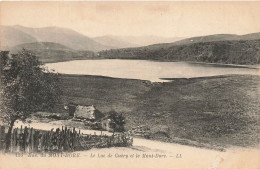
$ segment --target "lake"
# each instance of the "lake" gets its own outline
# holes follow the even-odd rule
[[[154,82],[162,82],[168,80],[163,80],[163,78],[188,78],[201,77],[221,75],[236,74],[243,74],[260,75],[259,67],[257,68],[252,68],[240,66],[199,63],[177,62],[162,62],[143,60],[134,60],[112,59],[106,59],[102,60],[79,60],[64,62],[52,63],[46,64],[47,67],[54,70],[59,73],[66,74],[91,75],[96,75],[112,77],[119,78],[136,79],[147,80]]]

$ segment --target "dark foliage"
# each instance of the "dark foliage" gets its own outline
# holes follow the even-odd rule
[[[196,43],[185,45],[174,45],[176,46],[163,45],[162,44],[160,48],[155,45],[151,46],[135,48],[117,49],[113,49],[99,52],[99,57],[103,58],[124,59],[144,59],[148,60],[171,61],[184,61],[203,62],[214,63],[237,64],[260,64],[260,40],[248,40],[246,41],[226,41],[204,42]]]
[[[15,121],[19,119],[20,120],[24,120],[32,114],[38,111],[51,111],[52,109],[59,100],[61,92],[59,82],[59,75],[48,71],[35,56],[28,51],[24,50],[16,54],[8,55],[8,52],[1,52],[1,72],[1,84],[0,89],[1,93],[0,108],[1,118],[4,122],[8,123],[10,127],[9,129],[11,133],[11,131]]]
[[[108,118],[111,120],[110,125],[110,126],[114,131],[115,132],[120,132],[124,131],[125,118],[124,118],[122,114],[120,114],[115,111],[110,111],[108,114]]]

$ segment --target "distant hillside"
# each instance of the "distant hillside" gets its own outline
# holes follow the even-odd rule
[[[75,51],[75,50],[60,44],[51,42],[35,42],[33,43],[27,43],[19,45],[13,47],[12,50],[16,51],[20,50],[24,48],[28,50],[36,51],[39,50],[60,50],[71,51]]]
[[[242,40],[255,40],[260,39],[260,33],[253,33],[244,35],[226,34],[219,34],[203,36],[200,36],[189,38],[184,39],[176,41],[172,43],[162,43],[149,45],[148,48],[152,50],[156,49],[167,48],[174,46],[181,45],[185,45],[197,43],[204,42],[224,41]]]
[[[180,40],[172,43],[156,44],[151,45],[152,48],[158,48],[163,46],[164,47],[169,47],[179,45],[184,45],[196,43],[203,42],[223,41],[241,40],[255,40],[260,39],[260,33],[252,33],[250,34],[241,35],[229,34],[217,34],[213,35],[201,36],[193,37]]]
[[[24,43],[37,42],[35,41],[46,42],[52,42],[61,44],[69,47],[76,50],[89,50],[96,51],[113,48],[112,47],[106,46],[103,45],[86,36],[79,33],[70,29],[65,28],[53,27],[36,28],[32,28],[20,26],[3,26],[7,33],[8,32],[15,30],[31,36],[34,40],[18,43],[8,43],[11,45],[8,47],[13,47],[14,45],[18,45]],[[7,39],[12,42],[12,36],[14,36],[11,32],[7,34],[3,33],[2,37],[3,36]],[[15,37],[17,38],[21,35],[16,34]]]
[[[88,59],[94,57],[94,52],[88,51],[80,51],[72,49],[60,44],[51,42],[36,42],[32,43],[29,43],[18,45],[12,48],[11,49],[11,53],[16,53],[24,49],[28,50],[35,54],[35,55],[39,57],[39,60],[45,63],[50,62],[56,62],[73,60],[82,59]]]
[[[195,43],[202,42],[208,42],[217,41],[234,40],[239,40],[238,35],[232,34],[217,34],[215,35],[201,36],[189,38],[174,42],[174,43],[171,44],[174,45],[183,45]]]
[[[109,36],[113,38],[113,39],[117,39],[119,41],[128,42],[126,43],[136,44],[138,46],[145,46],[154,44],[163,43],[171,43],[182,39],[184,38],[178,37],[169,37],[171,38],[156,36]]]
[[[29,43],[36,42],[37,40],[37,39],[27,33],[24,32],[12,27],[6,26],[0,26],[0,49],[8,49],[13,46],[25,43]]]
[[[99,37],[95,37],[94,40],[99,43],[106,46],[110,46],[114,48],[122,48],[135,47],[139,47],[141,46],[133,43],[130,43],[120,40],[113,36],[101,36]]]
[[[260,64],[260,40],[235,41],[219,41],[205,42],[193,43],[185,45],[181,45],[171,46],[168,43],[168,46],[163,44],[159,47],[155,45],[151,46],[135,48],[122,49],[118,49],[110,50],[99,52],[99,58],[109,58],[132,59],[144,59],[149,60],[172,61],[184,61],[205,62],[214,63],[237,64]]]
[[[239,39],[237,40],[251,40],[260,39],[260,32],[256,33],[247,34],[239,36]]]

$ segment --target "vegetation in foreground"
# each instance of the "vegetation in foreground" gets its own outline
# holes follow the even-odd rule
[[[260,76],[244,75],[220,76],[213,77],[182,79],[175,79],[171,82],[163,83],[152,83],[148,81],[123,79],[92,76],[61,75],[63,90],[62,100],[63,104],[56,107],[57,112],[65,111],[62,105],[71,102],[79,104],[94,104],[101,112],[108,112],[112,110],[123,113],[126,118],[126,131],[137,126],[147,126],[151,131],[150,139],[160,140],[170,142],[177,142],[185,144],[194,143],[201,143],[213,146],[229,147],[230,146],[254,146],[259,144],[260,140],[260,125],[259,120],[260,94],[259,90]],[[182,141],[187,140],[189,142]]]
[[[6,151],[9,151],[11,140],[11,134],[14,124],[16,120],[21,120],[25,121],[30,115],[38,111],[51,111],[52,109],[59,100],[61,91],[59,81],[59,75],[55,73],[50,72],[45,68],[42,65],[38,60],[35,55],[25,50],[24,50],[16,54],[9,55],[9,52],[6,51],[0,52],[0,57],[1,61],[0,70],[1,77],[0,78],[0,121],[5,123],[9,125],[8,131],[5,142],[6,147]]]

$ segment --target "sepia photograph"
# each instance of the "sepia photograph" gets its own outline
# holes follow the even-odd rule
[[[0,1],[0,169],[172,169],[260,169],[260,2],[255,1],[94,1]]]

